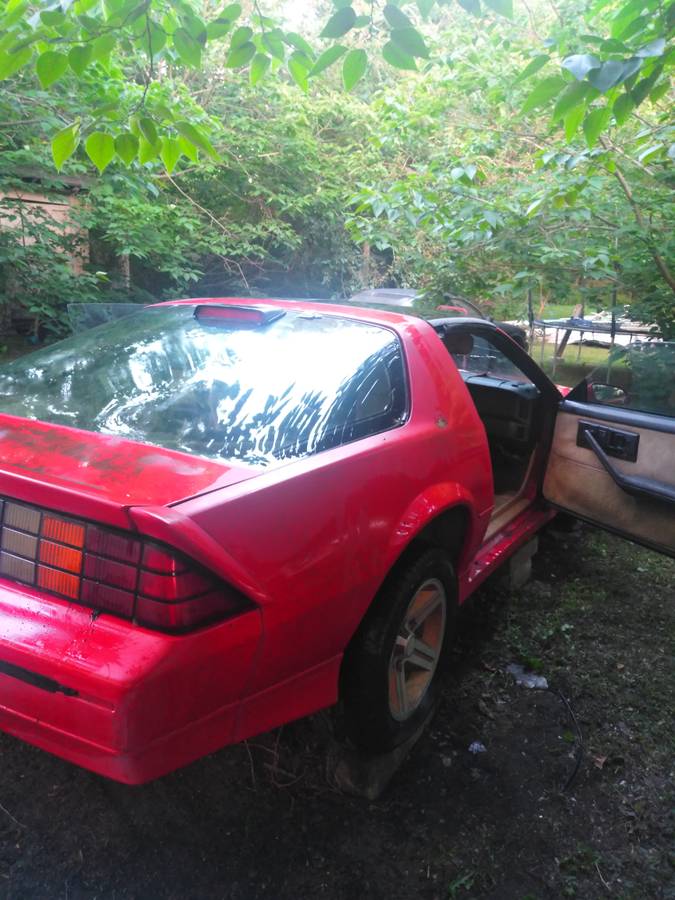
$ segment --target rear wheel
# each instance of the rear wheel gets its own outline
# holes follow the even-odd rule
[[[384,585],[346,654],[343,675],[343,692],[345,723],[348,735],[355,745],[366,752],[381,753],[392,749],[411,737],[430,716],[438,699],[440,674],[453,633],[457,603],[454,570],[445,552],[430,548],[397,570]]]

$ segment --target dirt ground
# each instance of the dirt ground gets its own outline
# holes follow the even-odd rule
[[[510,596],[493,584],[465,616],[442,704],[434,722],[379,801],[371,802],[339,793],[326,777],[324,719],[315,717],[218,753],[158,782],[134,790],[110,783],[5,736],[0,736],[0,898],[104,898],[108,900],[202,898],[301,900],[305,898],[408,898],[476,900],[546,900],[550,898],[675,898],[675,563],[586,528],[577,534],[543,534],[531,583]],[[559,693],[521,688],[504,670],[510,662],[528,663],[568,699],[583,737],[583,760],[570,789],[562,790],[575,768],[580,743],[574,722]],[[474,740],[486,746],[484,754],[467,752]]]

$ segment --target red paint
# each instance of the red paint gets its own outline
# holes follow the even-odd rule
[[[312,456],[264,469],[216,462],[106,436],[0,415],[0,494],[105,525],[113,525],[173,546],[248,597],[254,608],[227,621],[184,635],[161,634],[106,614],[94,618],[90,610],[0,578],[0,728],[75,763],[126,783],[142,783],[225,745],[334,703],[336,699],[342,654],[388,571],[411,541],[439,514],[460,506],[467,518],[458,576],[462,599],[552,515],[537,506],[537,482],[529,486],[530,507],[489,543],[482,542],[493,505],[492,473],[485,432],[459,373],[430,325],[406,315],[301,301],[304,309],[384,324],[397,332],[404,348],[412,405],[408,421],[399,428]],[[55,694],[15,676],[23,670],[60,685]],[[178,302],[255,306],[253,299],[205,299]],[[292,308],[299,303],[264,300],[264,307]]]
[[[137,505],[165,505],[254,476],[260,470],[253,466],[226,464],[111,436],[0,414],[0,494],[45,507],[125,527],[129,525],[124,509]]]

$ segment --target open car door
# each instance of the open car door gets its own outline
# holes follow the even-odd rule
[[[669,555],[675,556],[675,343],[653,341],[612,348],[607,365],[592,374],[560,403],[543,486],[544,497],[553,505],[582,519]]]

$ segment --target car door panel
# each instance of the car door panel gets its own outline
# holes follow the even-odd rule
[[[564,400],[558,412],[543,489],[544,497],[557,507],[665,553],[675,556],[675,421],[668,417]]]

